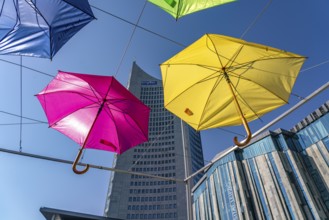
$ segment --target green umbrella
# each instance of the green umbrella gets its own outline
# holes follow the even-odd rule
[[[185,15],[189,14],[202,10],[220,5],[232,2],[237,0],[147,0],[150,2],[158,6],[173,16],[176,20],[181,17]]]

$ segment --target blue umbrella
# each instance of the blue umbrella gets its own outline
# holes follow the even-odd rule
[[[95,18],[87,0],[0,0],[0,54],[4,55],[8,54],[48,58],[52,58],[67,41],[86,25]]]

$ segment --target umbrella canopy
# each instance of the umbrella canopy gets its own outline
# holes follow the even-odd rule
[[[235,137],[235,144],[243,146],[249,142],[251,135],[247,122],[255,119],[287,103],[292,89],[301,67],[306,58],[296,54],[258,44],[246,42],[240,39],[214,34],[207,34],[165,62],[161,64],[164,92],[164,104],[166,108],[197,130],[244,124],[248,135],[245,143],[239,143]]]
[[[73,73],[59,71],[57,75],[37,96],[46,114],[48,120],[49,126],[61,132],[82,146],[80,153],[82,149],[87,148],[111,151],[120,154],[135,146],[148,140],[148,125],[150,109],[124,87],[112,76],[103,76]],[[79,154],[76,161],[77,162],[81,154]]]
[[[52,58],[66,42],[78,32],[78,31],[95,18],[87,0],[42,0],[38,1],[34,0],[1,0],[0,21],[0,54],[4,55],[6,54],[30,56],[46,58]]]
[[[210,0],[212,1],[204,0],[147,0],[150,2],[156,5],[161,8],[168,13],[173,16],[176,20],[181,17],[185,15],[189,14],[202,10],[220,5],[236,1],[237,0]]]

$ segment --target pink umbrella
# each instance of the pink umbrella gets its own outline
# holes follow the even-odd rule
[[[76,169],[77,164],[80,159],[83,148],[89,148],[110,151],[120,154],[133,147],[148,140],[148,125],[150,109],[124,87],[112,76],[105,76],[81,74],[59,71],[57,75],[41,92],[36,95],[42,106],[46,114],[48,120],[49,126],[59,131],[78,143],[81,147],[72,167],[74,172],[78,174],[84,174],[89,168],[88,163],[84,170],[80,171]]]

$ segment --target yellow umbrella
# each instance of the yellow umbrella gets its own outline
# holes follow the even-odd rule
[[[167,109],[197,130],[203,130],[217,127],[238,125],[243,124],[247,133],[247,137],[243,143],[239,142],[235,136],[234,140],[236,145],[241,146],[248,144],[251,138],[251,133],[247,122],[251,121],[287,103],[292,89],[301,67],[306,58],[299,55],[263,45],[247,42],[240,39],[214,34],[207,34],[165,62],[160,66],[162,74],[164,91],[164,104]]]

